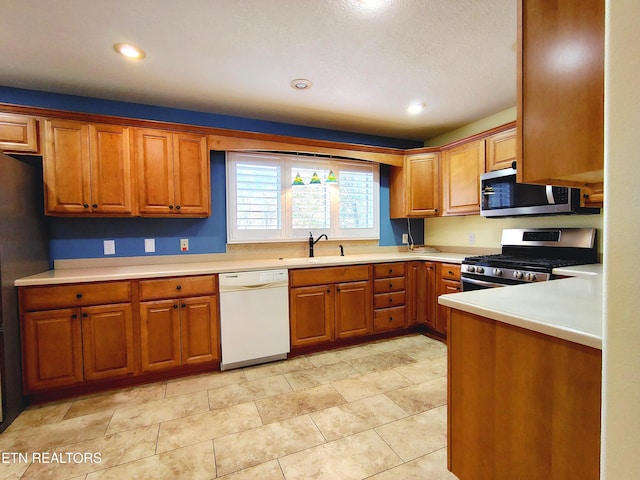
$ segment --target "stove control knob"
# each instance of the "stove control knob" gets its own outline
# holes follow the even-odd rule
[[[530,273],[529,275],[528,273],[528,279],[531,283],[532,282],[536,281],[536,275],[534,273]]]
[[[523,279],[523,273],[520,271],[515,271],[514,273],[514,277],[519,280],[522,279]]]
[[[477,273],[482,274],[484,273],[484,268],[482,267],[477,267]]]
[[[496,277],[500,277],[503,276],[503,270],[499,268],[495,268],[493,271],[493,273]]]
[[[467,267],[467,271],[470,273],[472,273],[476,271],[476,270],[475,266],[470,265]]]

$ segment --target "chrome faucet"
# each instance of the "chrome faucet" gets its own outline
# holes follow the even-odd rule
[[[314,245],[320,240],[324,237],[324,238],[328,240],[328,238],[326,234],[322,234],[314,241],[313,237],[311,232],[310,231],[309,242],[309,257],[314,257]]]

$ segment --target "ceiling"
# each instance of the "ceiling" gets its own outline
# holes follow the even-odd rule
[[[422,141],[516,105],[516,1],[505,0],[377,0],[378,5],[367,5],[365,0],[63,0],[0,0],[2,23],[0,34],[0,85],[163,106]],[[132,42],[146,51],[145,60],[129,60],[115,53],[113,45],[118,42]],[[291,88],[290,82],[298,77],[312,80],[312,88],[300,92]],[[427,106],[419,115],[407,115],[408,104],[423,103]]]

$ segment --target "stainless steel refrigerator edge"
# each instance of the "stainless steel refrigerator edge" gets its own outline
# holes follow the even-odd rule
[[[2,417],[0,421],[0,433],[24,410],[24,398],[22,394],[21,351],[20,328],[17,291],[13,282],[18,278],[48,270],[50,266],[48,232],[47,223],[44,217],[42,171],[40,160],[33,156],[33,163],[15,159],[0,152],[0,174],[2,179],[0,185],[0,279],[2,288],[0,298],[0,368],[2,395]]]

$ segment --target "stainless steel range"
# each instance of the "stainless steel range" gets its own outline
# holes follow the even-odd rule
[[[462,261],[461,272],[462,291],[466,291],[551,280],[554,276],[552,272],[554,268],[585,264],[598,263],[597,237],[595,228],[536,228],[532,229],[504,229],[502,233],[502,254],[467,257]]]

